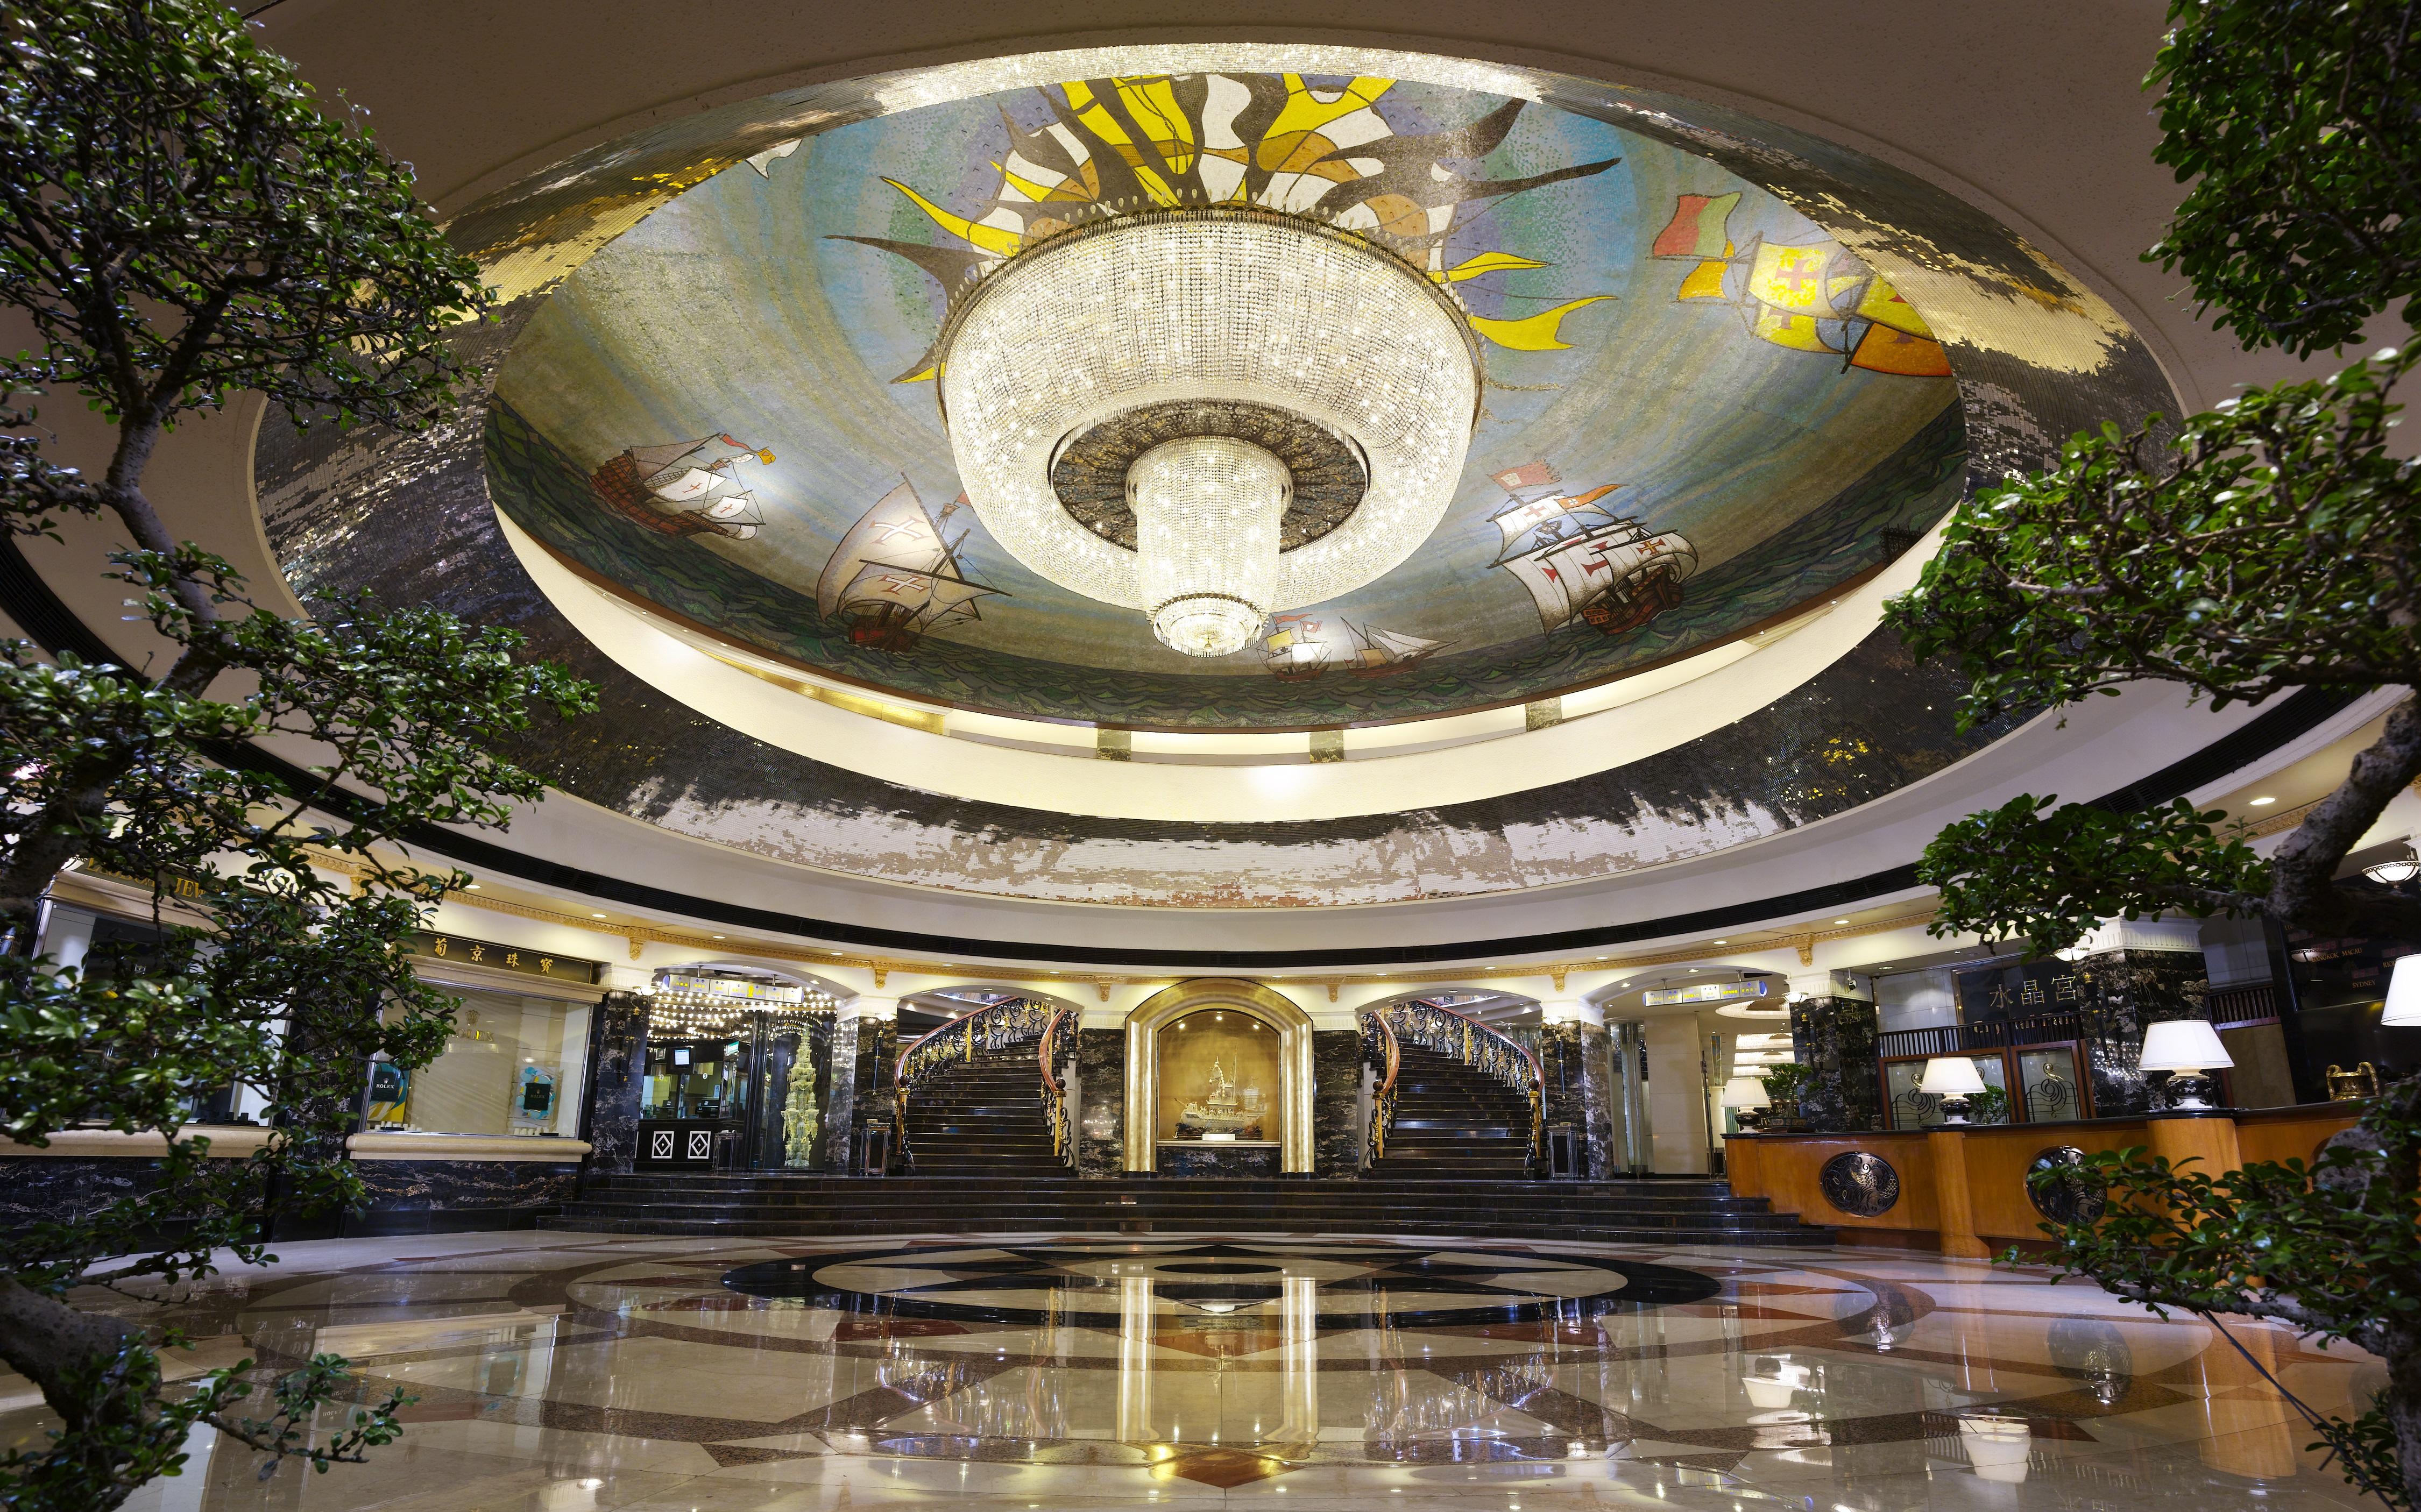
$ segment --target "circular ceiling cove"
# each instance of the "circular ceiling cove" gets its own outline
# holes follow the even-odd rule
[[[1026,82],[825,127],[701,174],[555,286],[510,345],[488,420],[488,485],[498,507],[582,576],[755,652],[845,681],[976,710],[1143,727],[1249,730],[1404,720],[1545,697],[1691,654],[1782,617],[1867,572],[1945,512],[1963,486],[1967,444],[1945,349],[1888,280],[1783,199],[1677,144],[1517,95],[1410,79],[1218,69]],[[1170,312],[1215,272],[1226,299],[1286,304],[1292,225],[1433,292],[1478,348],[1480,405],[1442,519],[1392,514],[1390,465],[1353,427],[1254,398],[1144,394],[1101,414],[1059,369],[1099,366],[1108,324],[1149,364],[1197,336]],[[1155,444],[1183,433],[1235,437],[1280,458],[1293,476],[1273,602],[1233,655],[1187,657],[1157,642],[1127,583],[1137,545],[1125,468]],[[979,320],[995,366],[1022,352],[1057,357],[1018,379],[1085,419],[1037,435],[1030,530],[1004,540],[991,482],[961,475],[965,420],[939,399],[985,386],[962,347]],[[1224,271],[1125,267],[1121,226],[1151,233],[1209,212],[1251,254]],[[1384,376],[1404,347],[1403,314],[1359,322],[1333,312],[1336,373]],[[1074,317],[1022,314],[1024,285],[1098,251]],[[1401,553],[1377,580],[1308,602],[1288,598],[1350,552]],[[1281,361],[1249,342],[1183,357],[1213,377]]]

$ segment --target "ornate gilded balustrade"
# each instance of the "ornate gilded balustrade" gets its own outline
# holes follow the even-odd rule
[[[899,1157],[912,1162],[906,1115],[911,1092],[950,1065],[972,1062],[979,1052],[995,1050],[1042,1036],[1056,1014],[1050,1006],[1022,999],[1008,999],[976,1011],[925,1034],[903,1050],[895,1065],[895,1137]]]
[[[1525,1047],[1471,1017],[1435,1004],[1417,1000],[1363,1012],[1366,1037],[1373,1021],[1387,1042],[1383,1094],[1374,1108],[1371,1151],[1373,1161],[1384,1152],[1385,1129],[1393,1126],[1395,1098],[1394,1081],[1400,1042],[1407,1041],[1448,1056],[1525,1094],[1531,1115],[1529,1161],[1535,1172],[1544,1169],[1546,1161],[1542,1068],[1537,1056]]]
[[[1072,1122],[1068,1105],[1067,1090],[1059,1079],[1056,1069],[1070,1054],[1080,1021],[1076,1011],[1064,1008],[1053,1013],[1041,1033],[1038,1053],[1042,1108],[1052,1133],[1054,1157],[1071,1162]]]
[[[1359,1017],[1366,1063],[1374,1068],[1375,1075],[1370,1120],[1366,1138],[1367,1155],[1363,1163],[1366,1167],[1383,1157],[1396,1113],[1398,1077],[1400,1069],[1400,1045],[1382,1014],[1366,1008]]]

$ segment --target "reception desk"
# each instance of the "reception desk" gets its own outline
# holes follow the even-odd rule
[[[2199,1170],[2212,1175],[2255,1161],[2312,1159],[2324,1140],[2353,1123],[2361,1105],[2342,1102],[2271,1109],[2174,1112],[2128,1117],[1877,1132],[1735,1134],[1726,1139],[1726,1169],[1735,1195],[1768,1199],[1775,1210],[1841,1230],[1841,1243],[1898,1245],[1971,1257],[1993,1255],[2009,1244],[2041,1245],[2044,1218],[2028,1192],[2027,1172],[2044,1153],[2065,1149],[2086,1153],[2139,1147],[2176,1162],[2194,1158]]]

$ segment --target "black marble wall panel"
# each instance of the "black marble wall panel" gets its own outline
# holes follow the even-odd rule
[[[74,1219],[117,1202],[148,1194],[160,1187],[160,1161],[150,1160],[55,1156],[0,1159],[0,1231],[21,1228],[39,1222]]]
[[[1123,1029],[1080,1029],[1077,1037],[1080,1105],[1075,1117],[1078,1145],[1078,1175],[1087,1177],[1108,1177],[1119,1175],[1124,1167],[1125,1033]]]
[[[568,1202],[575,1193],[580,1168],[575,1161],[364,1161],[354,1165],[370,1195],[369,1213],[481,1210],[501,1211],[553,1207]]]
[[[383,1215],[445,1213],[460,1227],[513,1226],[539,1210],[557,1207],[574,1197],[582,1167],[576,1157],[559,1161],[383,1161],[355,1162],[369,1199],[366,1208],[342,1219],[301,1214],[304,1224],[291,1238],[378,1231],[396,1225],[380,1223]],[[162,1168],[156,1160],[120,1157],[37,1157],[0,1159],[0,1231],[74,1216],[158,1189]]]
[[[1282,1174],[1281,1150],[1274,1146],[1250,1146],[1217,1144],[1163,1144],[1157,1146],[1157,1170],[1160,1175],[1172,1177],[1274,1178]]]
[[[855,1169],[854,1131],[856,1125],[857,1047],[861,1020],[841,1018],[835,1023],[828,1049],[829,1078],[825,1109],[825,1170],[838,1174],[852,1174]]]
[[[645,1050],[648,1020],[648,999],[638,993],[617,991],[606,993],[600,1004],[596,1058],[589,1071],[588,1170],[603,1173],[626,1173],[633,1170],[644,1084]]]
[[[1790,1004],[1789,1012],[1795,1060],[1811,1069],[1800,1098],[1800,1112],[1815,1131],[1867,1130],[1879,1127],[1882,1110],[1878,1056],[1879,1011],[1874,1003],[1837,997],[1805,998]]]
[[[1350,1177],[1359,1170],[1365,1136],[1360,1125],[1361,1034],[1358,1029],[1313,1031],[1314,1105],[1314,1174],[1324,1178]]]
[[[856,1044],[856,1072],[854,1081],[855,1124],[862,1136],[866,1130],[880,1130],[892,1133],[896,1115],[892,1093],[898,1041],[897,1021],[888,1019],[861,1019]],[[898,1158],[895,1147],[891,1153],[895,1163]]]

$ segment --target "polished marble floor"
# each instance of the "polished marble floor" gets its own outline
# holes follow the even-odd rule
[[[164,1315],[200,1341],[181,1369],[330,1350],[415,1394],[406,1436],[362,1466],[257,1480],[249,1456],[197,1437],[187,1474],[139,1493],[136,1512],[389,1509],[393,1512],[726,1512],[963,1504],[983,1509],[1264,1507],[1542,1512],[1612,1507],[1865,1512],[1930,1509],[2335,1508],[2366,1505],[2303,1447],[2311,1437],[2261,1370],[2324,1411],[2367,1396],[2385,1378],[2366,1355],[2311,1348],[2258,1324],[2231,1328],[2242,1350],[2196,1320],[2161,1320],[2074,1282],[2051,1288],[2041,1273],[1894,1252],[1387,1242],[1367,1239],[1066,1236],[796,1243],[516,1234],[288,1244],[277,1267],[226,1276]],[[46,1421],[23,1381],[0,1374],[0,1447],[29,1441]]]

